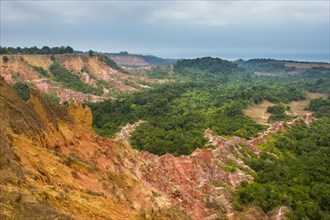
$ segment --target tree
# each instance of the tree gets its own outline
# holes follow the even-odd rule
[[[286,109],[285,106],[281,105],[272,105],[274,106],[269,106],[266,111],[269,113],[276,114],[284,114]]]
[[[6,56],[3,56],[2,59],[4,63],[7,63],[9,60],[10,59]]]
[[[51,52],[51,48],[47,46],[43,46],[42,49],[42,53],[46,54],[50,54]]]
[[[6,47],[1,47],[0,45],[0,54],[10,54],[10,50]]]
[[[94,53],[92,50],[91,51],[90,49],[88,53],[90,57],[92,57]]]
[[[72,54],[74,51],[72,47],[68,46],[65,48],[65,53]]]

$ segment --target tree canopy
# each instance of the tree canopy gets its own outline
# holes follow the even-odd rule
[[[15,47],[0,47],[0,54],[71,54],[75,51],[69,46],[63,47],[65,46],[57,47],[53,47],[51,48],[47,46],[43,46],[42,48],[39,48],[35,46],[33,47],[29,47],[31,48],[25,47],[23,48],[19,47],[13,48]]]

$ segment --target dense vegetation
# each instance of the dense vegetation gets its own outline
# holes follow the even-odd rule
[[[314,115],[317,117],[325,116],[330,117],[330,96],[328,96],[328,99],[324,100],[322,97],[320,98],[315,99],[311,100],[309,106],[305,109],[307,110],[314,111],[315,113]]]
[[[45,46],[41,48],[35,46],[33,47],[28,48],[26,47],[23,48],[19,47],[16,48],[12,47],[0,47],[0,54],[71,54],[75,51],[69,46],[63,47],[65,46],[57,47],[53,47],[51,48],[47,46]]]
[[[330,93],[330,82],[329,78],[330,74],[330,69],[322,68],[315,68],[314,66],[314,68],[306,70],[304,73],[293,76],[294,80],[299,81],[304,84],[305,84],[308,90],[312,92],[317,92]]]
[[[89,85],[82,82],[78,76],[72,73],[63,67],[59,64],[55,62],[53,62],[49,69],[52,74],[53,74],[54,78],[54,80],[64,84],[64,86],[71,89],[76,91],[80,91],[84,93],[91,93],[97,95],[102,95],[104,91],[100,88],[95,88]]]
[[[330,141],[329,137],[330,127],[330,99],[317,98],[311,101],[307,109],[315,112],[314,114],[318,119],[309,126],[303,123],[295,126],[282,133],[275,134],[273,138],[270,138],[268,143],[262,145],[261,148],[268,151],[276,153],[279,157],[263,152],[259,158],[255,157],[244,162],[256,171],[255,178],[255,182],[248,184],[243,182],[237,191],[233,201],[234,206],[240,210],[247,204],[254,204],[260,206],[264,211],[268,212],[277,207],[284,205],[289,207],[292,211],[286,215],[290,219],[307,219],[324,220],[330,218],[330,172],[328,168],[330,165]]]
[[[194,77],[200,77],[205,75],[209,75],[212,76],[212,74],[225,75],[227,75],[233,73],[233,72],[238,70],[237,65],[234,64],[225,60],[219,59],[221,58],[215,58],[206,57],[202,58],[198,58],[193,60],[186,60],[178,61],[174,66],[174,71],[182,75],[188,75]],[[193,72],[197,70],[201,71],[203,72]]]
[[[255,157],[251,160],[246,160],[247,164],[256,171],[255,180],[252,184],[243,183],[237,191],[233,201],[237,209],[242,209],[242,205],[250,204],[251,203],[260,206],[264,211],[268,212],[279,206],[285,205],[293,210],[286,215],[290,219],[313,219],[317,220],[330,218],[330,169],[330,144],[329,140],[330,124],[330,118],[322,116],[319,120],[313,122],[309,127],[303,123],[295,126],[289,129],[285,132],[274,135],[274,141],[264,144],[263,148],[276,152],[279,158],[265,152],[261,154],[260,158]]]
[[[120,128],[128,123],[134,123],[141,119],[145,121],[133,133],[131,141],[133,147],[160,155],[167,153],[171,153],[175,155],[188,154],[197,148],[203,148],[206,142],[203,136],[203,131],[209,127],[217,134],[225,136],[237,135],[249,139],[256,136],[265,127],[256,123],[242,113],[243,109],[253,102],[258,104],[263,100],[268,100],[274,102],[288,102],[294,100],[303,100],[306,96],[305,85],[299,82],[294,82],[292,77],[258,77],[245,71],[234,64],[217,58],[201,58],[199,59],[178,61],[174,66],[173,71],[169,68],[156,68],[149,74],[153,77],[163,78],[171,72],[176,83],[161,85],[157,88],[139,93],[127,95],[115,100],[109,100],[102,103],[89,104],[93,112],[93,124],[96,131],[102,135],[113,136]]]
[[[161,66],[157,66],[149,70],[146,70],[146,73],[149,78],[164,79],[168,79],[173,78],[173,71],[169,70],[169,68],[167,67]]]

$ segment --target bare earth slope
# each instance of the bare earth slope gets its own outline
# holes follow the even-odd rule
[[[136,91],[147,86],[143,84],[156,83],[158,81],[137,76],[133,76],[119,71],[109,66],[98,56],[91,57],[87,55],[56,55],[55,58],[57,63],[58,63],[67,70],[79,77],[82,82],[95,88],[100,85],[104,87],[102,95],[85,94],[80,91],[74,91],[60,83],[55,81],[48,68],[52,65],[51,55],[5,55],[10,59],[5,63],[2,58],[4,55],[0,56],[0,76],[4,77],[7,83],[23,82],[28,83],[38,89],[47,93],[55,93],[60,98],[62,102],[72,99],[83,101],[84,100],[95,102],[110,98],[111,98],[113,93],[120,92],[125,92]],[[40,67],[47,71],[51,74],[47,77],[39,73],[34,67]]]
[[[114,60],[114,61],[120,65],[133,66],[150,66],[151,64],[145,61],[145,60],[138,56],[130,55],[108,55],[110,59]]]
[[[250,153],[260,154],[255,145],[264,141],[267,134],[284,129],[284,123],[277,123],[273,125],[259,137],[250,141],[236,137],[229,139],[212,135],[212,131],[206,129],[205,134],[214,149],[196,150],[192,155],[177,157],[168,154],[160,157],[144,152],[133,150],[125,139],[116,141],[96,135],[91,128],[92,116],[90,109],[76,102],[70,103],[69,107],[58,107],[47,104],[36,91],[31,91],[31,99],[27,102],[22,101],[6,82],[0,76],[0,147],[0,219],[75,219],[215,219],[226,216],[230,219],[272,219],[254,206],[242,213],[235,212],[230,203],[232,193],[241,181],[254,181],[249,173],[250,168],[244,164],[242,158]],[[312,118],[308,117],[307,123]]]

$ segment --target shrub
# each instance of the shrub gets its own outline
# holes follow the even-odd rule
[[[25,101],[29,100],[30,96],[29,90],[29,86],[25,83],[17,82],[11,87],[13,87],[21,98]]]
[[[274,106],[269,106],[266,111],[269,113],[276,114],[284,114],[286,110],[285,106],[281,105],[272,105]]]
[[[6,56],[3,56],[2,59],[4,63],[7,63],[9,60],[10,59]]]
[[[57,105],[59,105],[61,100],[60,99],[56,94],[57,93],[49,93],[51,94],[46,93],[42,93],[43,97],[47,102]]]
[[[47,71],[41,67],[36,66],[32,66],[33,69],[38,72],[42,75],[46,77],[50,76],[49,75]]]

